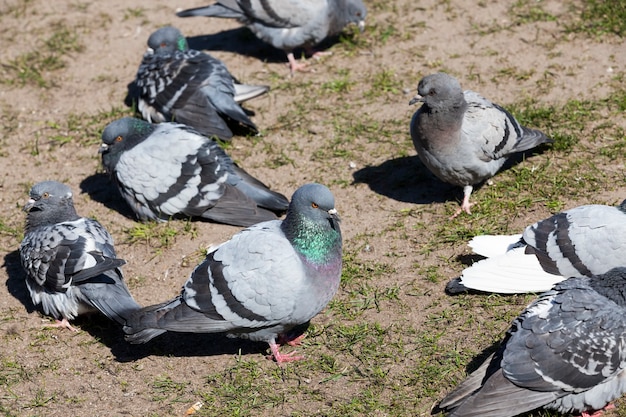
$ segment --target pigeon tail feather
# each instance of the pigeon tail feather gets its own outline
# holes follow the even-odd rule
[[[504,254],[519,242],[522,237],[522,234],[516,234],[514,235],[479,235],[472,238],[468,244],[474,253],[488,258],[491,257]]]

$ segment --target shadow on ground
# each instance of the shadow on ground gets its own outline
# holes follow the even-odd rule
[[[401,202],[417,204],[424,204],[441,203],[451,200],[455,196],[462,197],[462,191],[458,188],[442,182],[432,175],[422,163],[417,156],[411,156],[392,159],[386,161],[379,165],[365,167],[353,173],[354,183],[366,183],[373,192]]]
[[[100,315],[80,318],[74,322],[81,327],[80,328],[99,340],[110,349],[116,360],[120,362],[131,362],[150,356],[195,357],[221,355],[240,355],[259,354],[269,350],[266,343],[255,342],[239,339],[229,338],[222,334],[204,334],[167,332],[144,344],[130,344],[124,340],[124,332],[120,326]]]
[[[353,173],[354,183],[366,183],[372,191],[397,201],[416,204],[423,204],[442,203],[455,199],[460,203],[463,196],[462,187],[444,183],[434,176],[423,164],[417,155],[387,160],[378,166],[368,166]],[[523,162],[529,157],[543,152],[546,147],[542,147],[513,155],[509,158],[499,172],[509,169]],[[473,187],[475,192],[480,189],[483,184],[478,184]]]
[[[106,207],[119,213],[131,220],[136,220],[136,216],[120,194],[116,187],[109,178],[107,174],[101,173],[97,173],[85,178],[80,184],[81,192],[88,194],[91,199],[100,203]]]
[[[23,304],[29,314],[37,310],[31,299],[26,283],[26,273],[21,264],[19,250],[15,250],[5,255],[3,267],[5,268],[8,277],[6,282],[6,286],[9,293],[21,303]]]

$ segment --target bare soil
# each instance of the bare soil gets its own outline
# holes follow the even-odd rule
[[[0,278],[0,341],[1,381],[0,404],[6,415],[103,415],[161,416],[180,415],[212,387],[206,375],[224,372],[242,358],[257,361],[263,373],[276,373],[276,365],[264,359],[266,346],[212,336],[168,334],[146,346],[127,346],[119,329],[99,316],[77,319],[78,333],[41,327],[49,321],[31,303],[25,290],[18,252],[24,216],[21,210],[31,185],[47,178],[65,182],[75,190],[75,205],[81,215],[97,218],[116,238],[118,254],[127,261],[124,272],[134,297],[145,306],[174,297],[209,245],[222,242],[238,231],[235,227],[202,222],[172,222],[173,236],[164,244],[156,237],[132,240],[129,231],[138,225],[101,170],[97,151],[103,126],[114,118],[131,112],[124,104],[128,84],[133,80],[150,33],[164,24],[176,25],[189,37],[191,47],[208,50],[226,63],[232,73],[243,82],[271,85],[270,94],[245,104],[264,136],[256,138],[235,137],[227,151],[250,173],[289,197],[299,185],[316,180],[332,188],[342,220],[346,252],[361,265],[389,264],[389,271],[368,282],[375,288],[399,288],[399,305],[386,301],[357,318],[358,322],[417,327],[450,303],[443,291],[448,278],[456,277],[464,265],[458,258],[469,254],[465,239],[432,246],[435,230],[445,223],[460,201],[462,191],[434,180],[420,164],[411,145],[407,127],[415,108],[407,105],[421,76],[443,69],[457,76],[462,84],[503,105],[528,100],[538,103],[559,105],[571,99],[600,99],[610,93],[613,76],[626,70],[624,45],[620,38],[593,38],[565,34],[562,21],[575,19],[567,2],[552,0],[540,2],[544,10],[560,18],[555,21],[515,21],[510,2],[454,0],[415,0],[369,1],[368,29],[354,47],[341,42],[329,45],[332,55],[310,63],[311,72],[289,76],[285,55],[260,42],[234,21],[197,18],[179,19],[174,11],[203,4],[189,0],[173,2],[3,0],[0,6],[1,33],[0,100],[2,135],[0,139],[0,217],[5,228],[0,231],[0,252],[4,260]],[[284,386],[319,385],[317,401],[303,395],[274,409],[257,409],[255,415],[324,415],[334,401],[347,401],[363,389],[363,383],[343,379],[320,385],[329,376],[317,371],[302,376],[292,375],[273,385],[276,392],[287,392]],[[28,53],[51,54],[60,47],[45,42],[62,29],[67,29],[64,43],[83,46],[60,54],[65,67],[54,70],[44,66],[41,73],[46,85],[20,81],[14,62]],[[564,209],[588,203],[614,204],[624,198],[623,160],[596,168],[614,179],[613,185],[564,202]],[[514,233],[551,212],[539,199],[507,220],[481,210],[482,188],[474,193],[476,218],[492,217],[494,222]],[[319,333],[301,350],[314,362],[323,354],[336,354],[324,346],[326,338]],[[399,415],[424,414],[443,394],[439,392],[429,397],[414,399],[414,409],[396,410]],[[565,159],[581,155],[542,153],[520,164],[566,163]],[[163,400],[155,383],[168,377],[186,385]],[[329,309],[312,321],[318,330],[337,319]],[[388,379],[402,372],[403,360],[387,364]],[[360,367],[358,358],[348,355],[337,358],[347,368]],[[350,82],[346,89],[337,93],[329,83],[347,78]],[[437,282],[424,278],[429,268],[437,271]],[[462,330],[452,328],[450,338],[463,340]],[[349,297],[344,288],[337,297]],[[365,120],[370,128],[359,130]],[[488,346],[473,346],[476,352]]]

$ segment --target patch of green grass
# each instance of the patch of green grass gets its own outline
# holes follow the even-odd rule
[[[557,21],[557,17],[545,11],[542,7],[541,3],[533,0],[518,0],[510,7],[510,14],[514,16],[513,21],[516,24],[525,24],[534,22]]]
[[[83,146],[91,147],[95,147],[101,143],[101,134],[107,124],[112,121],[119,118],[133,115],[132,111],[125,107],[114,107],[107,111],[103,111],[93,115],[72,113],[60,122],[56,121],[47,121],[44,131],[51,144],[55,146],[62,146],[68,143],[77,143]],[[94,151],[94,157],[98,156]]]
[[[55,85],[54,81],[50,80],[48,74],[54,71],[64,68],[66,64],[64,57],[69,54],[80,52],[85,48],[76,29],[68,27],[62,21],[54,25],[54,32],[46,39],[41,40],[35,49],[22,54],[2,65],[6,74],[0,76],[0,83],[22,86],[27,85],[35,85],[42,88],[48,88]]]
[[[131,227],[125,230],[127,237],[127,242],[131,244],[142,243],[149,247],[157,252],[171,247],[180,234],[184,234],[186,238],[193,239],[197,237],[197,227],[191,220],[187,219],[188,220],[162,222],[150,221],[142,223],[136,223]]]
[[[398,94],[402,87],[401,82],[398,78],[394,70],[390,69],[382,69],[371,76],[370,84],[370,90],[364,94],[368,98],[374,98],[382,96],[380,95],[393,94]]]
[[[186,393],[186,389],[188,385],[188,382],[181,382],[175,381],[169,376],[160,375],[152,383],[152,401],[163,402],[180,402],[181,397]]]
[[[337,72],[337,77],[329,81],[322,83],[321,88],[326,91],[339,94],[349,92],[351,87],[355,84],[350,78],[350,73],[348,69],[342,69]]]
[[[292,369],[280,369],[276,367],[273,371],[261,367],[258,360],[247,360],[239,356],[234,364],[223,371],[210,374],[206,378],[207,382],[206,388],[199,393],[204,405],[198,412],[198,416],[214,416],[218,415],[239,416],[256,415],[264,410],[269,410],[289,401],[287,394],[274,388],[274,384],[284,378],[287,379],[291,378]]]
[[[622,1],[588,0],[582,0],[582,6],[577,3],[572,3],[572,7],[579,13],[580,18],[575,22],[571,23],[566,26],[568,31],[586,33],[593,36],[599,36],[609,34],[614,34],[623,37],[626,33],[626,4]]]

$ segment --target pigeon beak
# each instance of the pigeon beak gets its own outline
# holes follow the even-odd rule
[[[333,208],[327,211],[329,215],[329,221],[331,228],[336,229],[337,225],[337,224],[341,222],[341,220],[337,213],[337,209]]]
[[[146,50],[146,54],[150,54],[150,55],[154,54],[154,49],[150,47],[149,46]]]
[[[359,21],[357,25],[361,33],[363,33],[365,29],[365,22],[366,21],[363,20]]]
[[[414,97],[414,98],[410,100],[409,105],[413,105],[419,102],[423,103],[424,102],[424,98],[418,94]]]
[[[98,151],[99,154],[102,154],[107,152],[109,148],[108,144],[102,143]]]
[[[26,205],[23,207],[23,211],[25,212],[29,212],[33,207],[35,203],[35,200],[31,198],[31,199],[28,200]]]

